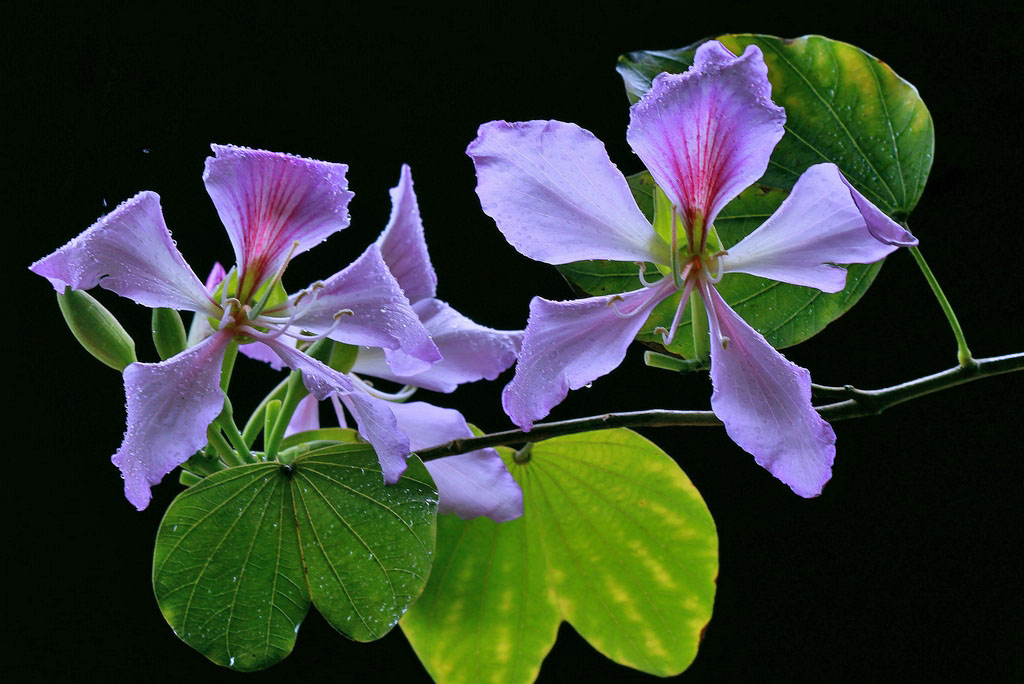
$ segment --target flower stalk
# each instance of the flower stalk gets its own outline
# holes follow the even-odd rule
[[[945,315],[950,325],[957,343],[957,355],[960,366],[964,368],[972,367],[977,362],[973,358],[969,349],[963,332],[956,315],[942,289],[917,246],[912,246],[910,251]]]

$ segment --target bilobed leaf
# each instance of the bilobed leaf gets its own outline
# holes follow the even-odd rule
[[[274,463],[244,465],[215,473],[179,495],[169,507],[158,532],[154,556],[153,585],[160,610],[180,638],[218,664],[245,671],[266,668],[288,655],[311,602],[337,630],[355,639],[366,640],[382,637],[422,590],[429,572],[436,522],[437,491],[425,468],[414,455],[405,476],[395,486],[385,487],[375,452],[366,445],[331,445],[298,457],[290,468]]]
[[[372,449],[355,445],[334,447],[315,451],[295,462],[292,477],[292,491],[310,592],[315,606],[333,627],[354,640],[370,641],[384,636],[421,592],[430,573],[435,538],[437,491],[423,464],[413,456],[399,483],[385,487],[378,459]]]
[[[772,99],[786,110],[785,135],[772,154],[770,165],[760,183],[788,190],[809,165],[833,161],[853,185],[888,214],[905,217],[918,202],[930,169],[934,148],[934,131],[930,114],[915,88],[896,74],[889,66],[853,45],[813,35],[790,40],[756,34],[726,34],[715,37],[738,56],[749,44],[757,45],[763,53],[772,85]],[[691,66],[699,42],[677,50],[632,52],[619,58],[618,68],[632,102],[647,92],[654,77],[664,71],[678,74]]]
[[[516,463],[508,449],[501,450],[508,467],[524,491],[524,517],[500,525],[486,519],[461,521],[453,516],[442,516],[434,572],[423,596],[400,623],[427,670],[441,684],[468,682],[516,683],[533,681],[555,640],[559,623],[565,619],[599,651],[619,663],[661,676],[681,673],[693,660],[703,630],[711,616],[717,570],[717,538],[712,518],[699,494],[675,463],[655,445],[629,430],[615,429],[557,438],[535,444],[527,463]]]

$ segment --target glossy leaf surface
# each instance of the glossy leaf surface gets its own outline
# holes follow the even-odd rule
[[[431,675],[442,684],[465,682],[530,682],[537,677],[541,662],[554,643],[560,621],[567,620],[593,646],[616,662],[661,676],[679,673],[694,660],[702,631],[711,616],[717,570],[717,537],[711,516],[699,494],[675,463],[658,447],[630,430],[616,429],[562,437],[535,444],[528,462],[516,463],[510,450],[501,450],[507,465],[523,489],[525,514],[521,519],[498,525],[487,519],[461,521],[453,516],[441,517],[434,573],[421,599],[402,620],[402,628]]]
[[[256,670],[270,666],[288,655],[311,602],[337,630],[354,639],[369,640],[384,636],[421,591],[429,574],[436,524],[437,492],[422,462],[411,456],[407,473],[397,485],[385,487],[375,453],[366,445],[331,445],[298,457],[289,470],[277,463],[246,465],[215,473],[179,495],[170,506],[159,529],[154,554],[153,585],[160,609],[178,636],[216,663],[240,670]]]

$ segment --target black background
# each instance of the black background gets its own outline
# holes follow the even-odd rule
[[[472,166],[463,152],[479,124],[492,119],[554,118],[578,123],[606,142],[612,158],[627,174],[642,168],[624,141],[628,104],[613,65],[626,50],[678,47],[714,33],[752,31],[791,37],[813,32],[854,43],[882,59],[917,87],[936,121],[936,165],[910,225],[958,312],[976,356],[991,356],[1024,348],[1020,317],[1021,13],[997,8],[965,10],[957,3],[771,7],[767,4],[701,3],[590,5],[576,13],[553,4],[452,8],[431,4],[366,12],[342,4],[265,13],[249,3],[187,15],[128,5],[76,10],[41,9],[8,18],[4,67],[6,163],[8,321],[15,445],[7,454],[7,627],[5,667],[20,681],[197,681],[244,678],[210,663],[175,637],[156,608],[149,579],[153,534],[178,485],[169,476],[146,511],[138,514],[122,497],[120,476],[108,460],[122,439],[123,391],[118,375],[87,357],[63,328],[51,289],[24,268],[89,226],[100,215],[139,190],[156,190],[181,251],[202,277],[215,259],[230,263],[231,249],[200,179],[210,142],[238,144],[350,164],[352,226],[293,264],[290,278],[325,278],[355,257],[383,228],[401,163],[411,164],[442,298],[479,322],[499,328],[522,328],[531,296],[571,297],[555,269],[518,256],[479,209]],[[1003,376],[924,398],[875,418],[837,423],[838,453],[833,479],[818,500],[800,500],[715,429],[660,429],[646,432],[678,460],[705,497],[718,525],[722,559],[715,610],[698,658],[679,681],[1020,681],[1023,675],[1022,564],[1016,555],[1022,523],[1021,377]],[[816,338],[785,352],[821,383],[879,387],[953,366],[956,350],[945,321],[908,253],[896,253],[860,304]],[[429,681],[399,630],[369,646],[347,641],[310,611],[291,657],[249,681]],[[708,380],[646,369],[637,349],[615,373],[570,396],[552,419],[612,410],[707,407]],[[540,680],[655,681],[604,659],[564,625]],[[487,429],[507,429],[497,382],[475,384],[441,400]],[[103,291],[98,295],[135,334],[142,360],[155,360],[147,339],[148,311]],[[240,361],[232,397],[241,410],[252,407],[275,376],[268,370]]]

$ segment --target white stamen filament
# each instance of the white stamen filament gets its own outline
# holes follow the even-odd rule
[[[645,277],[646,271],[646,263],[641,261],[637,261],[633,263],[635,263],[639,268],[638,277],[642,285],[646,288],[650,288],[656,285],[657,281],[653,282],[647,281]]]
[[[702,263],[702,272],[707,281],[712,284],[718,284],[722,279],[724,275],[724,267],[721,261],[720,257],[727,255],[727,251],[723,251],[717,253],[711,257],[712,260],[718,268],[718,272],[713,276],[711,275],[709,266],[705,263]]]
[[[353,383],[359,387],[369,395],[382,400],[394,402],[403,402],[414,395],[417,389],[416,387],[409,385],[405,385],[402,389],[395,393],[390,393],[384,392],[375,388],[369,383],[364,381],[353,373],[345,374]]]
[[[296,250],[300,244],[298,240],[295,240],[281,265],[267,285],[263,295],[260,300],[256,305],[249,313],[250,320],[254,320],[264,309],[277,284],[279,283]]]
[[[292,303],[292,310],[288,317],[263,316],[259,317],[261,321],[275,326],[282,325],[286,327],[291,326],[297,318],[304,316],[312,307],[316,302],[319,292],[324,286],[322,282],[318,281],[306,289],[300,292]],[[301,307],[297,306],[302,299],[310,294],[309,300]],[[346,309],[349,313],[352,314],[351,310]]]
[[[692,279],[687,279],[681,294],[680,299],[669,330],[665,330],[665,328],[660,326],[653,331],[656,333],[660,333],[665,346],[669,346],[674,339],[680,322],[682,313],[686,307],[695,283]],[[689,264],[686,270],[689,271]]]
[[[231,277],[235,272],[238,266],[234,265],[226,274],[224,278],[222,279],[220,284],[221,288],[221,310],[226,310],[227,306],[228,289]]]
[[[709,321],[710,335],[712,339],[712,343],[720,344],[723,350],[727,349],[728,345],[731,341],[730,338],[722,334],[716,312],[714,310],[709,290],[711,286],[708,282],[702,281],[701,286],[701,293],[704,298]]]
[[[618,295],[614,295],[609,301],[608,304],[612,309],[616,316],[623,319],[630,318],[634,316],[643,309],[643,301],[631,312],[623,312],[618,307],[619,302],[624,301],[622,297]]]

